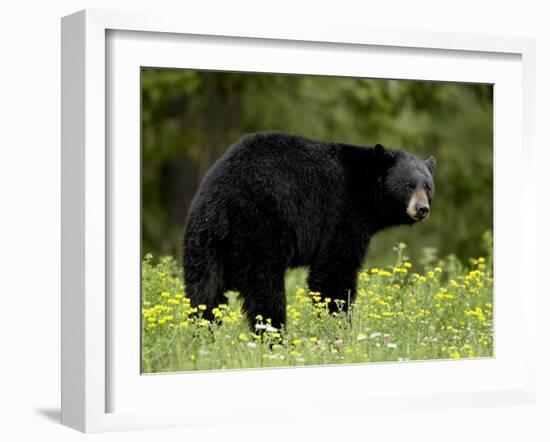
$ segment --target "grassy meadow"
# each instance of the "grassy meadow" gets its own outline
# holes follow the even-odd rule
[[[206,305],[191,306],[186,295],[180,268],[172,257],[153,258],[149,253],[142,262],[142,372],[147,373],[200,370],[335,364],[458,358],[490,357],[493,353],[493,293],[491,236],[487,233],[484,237],[485,256],[480,256],[463,263],[452,255],[439,260],[429,248],[424,251],[416,263],[405,256],[406,246],[402,243],[394,247],[395,264],[383,268],[365,267],[358,276],[357,298],[348,312],[329,313],[326,305],[330,300],[330,293],[311,293],[306,286],[307,270],[301,269],[289,270],[286,280],[287,304],[287,325],[281,330],[271,327],[269,318],[257,317],[256,332],[251,331],[241,310],[237,293],[227,292],[227,303],[214,308],[214,322],[202,318]]]

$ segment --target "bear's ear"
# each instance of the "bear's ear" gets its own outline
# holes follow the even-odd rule
[[[376,158],[382,158],[384,155],[386,151],[384,147],[380,144],[376,144],[374,148],[374,153]]]
[[[386,169],[392,166],[395,162],[395,156],[394,152],[386,149],[380,144],[376,144],[374,148],[374,156],[376,163]]]
[[[431,175],[433,176],[434,174],[435,169],[436,165],[436,161],[435,157],[431,156],[429,158],[425,160],[425,163]]]

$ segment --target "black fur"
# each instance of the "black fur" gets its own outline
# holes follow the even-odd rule
[[[254,326],[256,314],[271,319],[273,327],[283,326],[286,316],[284,281],[285,270],[290,267],[309,266],[308,288],[334,299],[354,301],[357,273],[365,257],[371,236],[381,229],[398,224],[414,224],[414,220],[405,213],[411,194],[411,184],[425,188],[429,201],[433,195],[433,171],[436,163],[433,158],[423,161],[403,151],[386,149],[379,145],[373,148],[340,143],[317,141],[277,132],[263,132],[246,135],[229,149],[208,171],[191,205],[184,236],[183,254],[184,274],[187,293],[194,305],[205,304],[209,310],[225,301],[224,292],[231,289],[240,292],[250,324]]]

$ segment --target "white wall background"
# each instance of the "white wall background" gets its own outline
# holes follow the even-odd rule
[[[549,325],[544,313],[550,307],[543,279],[539,281],[540,301],[539,327],[541,407],[531,406],[370,416],[363,419],[339,419],[332,422],[294,422],[184,430],[166,430],[86,436],[59,425],[60,389],[60,29],[60,17],[84,8],[104,8],[221,16],[231,20],[255,20],[285,23],[288,19],[393,28],[464,32],[501,35],[533,36],[537,38],[538,112],[538,141],[542,154],[538,172],[538,189],[548,201],[547,167],[550,159],[547,150],[546,122],[550,122],[550,86],[544,79],[550,79],[550,17],[544,1],[528,0],[513,2],[469,0],[451,2],[423,0],[363,1],[340,0],[331,2],[288,0],[258,1],[170,0],[58,0],[46,1],[18,0],[0,5],[0,195],[2,203],[0,214],[0,438],[7,441],[44,439],[63,440],[134,440],[168,439],[211,440],[418,440],[550,440],[550,430],[546,424],[550,411]],[[547,262],[548,236],[541,221],[539,228],[540,247],[537,257],[533,257],[532,270],[542,276]],[[548,209],[540,203],[540,219],[548,219]]]

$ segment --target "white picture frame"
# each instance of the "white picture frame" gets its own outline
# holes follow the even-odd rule
[[[514,60],[509,100],[515,99],[520,108],[506,117],[511,136],[519,145],[511,164],[520,162],[524,178],[519,189],[507,188],[505,177],[495,181],[495,189],[499,186],[521,200],[522,210],[519,220],[504,220],[504,211],[495,210],[495,221],[502,219],[501,238],[509,228],[520,229],[521,234],[511,246],[520,258],[522,275],[527,271],[527,257],[536,253],[535,223],[536,219],[534,185],[535,148],[534,143],[535,51],[534,40],[525,38],[383,30],[315,25],[296,27],[250,23],[247,27],[197,20],[190,17],[181,19],[145,14],[94,10],[85,10],[62,19],[62,423],[85,432],[195,425],[206,425],[213,421],[230,423],[338,414],[363,414],[382,409],[392,411],[533,403],[536,393],[534,351],[535,339],[528,340],[524,352],[518,353],[512,367],[505,350],[488,361],[431,362],[426,364],[373,364],[341,367],[259,371],[255,370],[192,374],[192,384],[196,386],[205,379],[222,388],[219,400],[201,403],[192,399],[200,390],[189,390],[189,401],[193,407],[171,403],[163,407],[112,407],[112,393],[125,378],[149,385],[128,384],[116,394],[128,396],[119,403],[135,403],[138,399],[130,394],[142,387],[145,395],[174,388],[175,383],[184,382],[182,375],[139,376],[139,362],[132,375],[116,374],[122,357],[131,366],[137,364],[134,356],[117,351],[113,324],[124,327],[109,296],[114,286],[111,262],[112,245],[120,231],[112,219],[117,198],[111,194],[116,161],[109,150],[112,134],[106,126],[116,112],[109,108],[109,82],[117,78],[107,69],[119,52],[109,51],[108,35],[139,32],[143,39],[166,36],[179,41],[187,36],[215,37],[224,44],[239,38],[259,47],[264,42],[301,50],[305,47],[330,47],[333,52],[369,47],[383,54],[396,48],[404,52],[422,50],[436,61],[440,56],[467,54],[480,62],[500,54]],[[323,370],[339,376],[342,368],[350,379],[381,373],[394,372],[397,376],[422,377],[452,376],[467,379],[479,377],[479,383],[449,390],[447,381],[435,383],[423,393],[399,385],[368,394],[361,387],[353,394],[347,389],[326,394],[322,392],[303,401],[296,400],[282,408],[278,403],[258,405],[250,401],[255,389],[269,384],[279,389],[284,381],[300,387],[303,394],[309,394],[308,381]],[[524,336],[535,337],[535,324],[527,318],[536,316],[536,287],[533,279],[521,278],[516,284],[520,317],[517,322]],[[498,235],[495,231],[495,262],[502,261],[500,275],[508,274],[505,257],[508,251],[498,245]],[[497,367],[506,374],[490,385],[482,383]],[[134,46],[127,46],[132,63],[139,63]],[[504,320],[501,335],[513,340],[513,330],[507,330]],[[494,113],[507,114],[496,96]],[[250,384],[246,391],[235,395],[243,381]],[[495,275],[495,291],[506,289]],[[505,144],[495,135],[495,152]],[[501,312],[504,319],[507,306],[504,295]],[[504,158],[498,167],[506,172]],[[476,79],[463,73],[464,81]],[[499,309],[497,302],[495,315],[498,322]],[[515,83],[521,90],[512,90]]]

